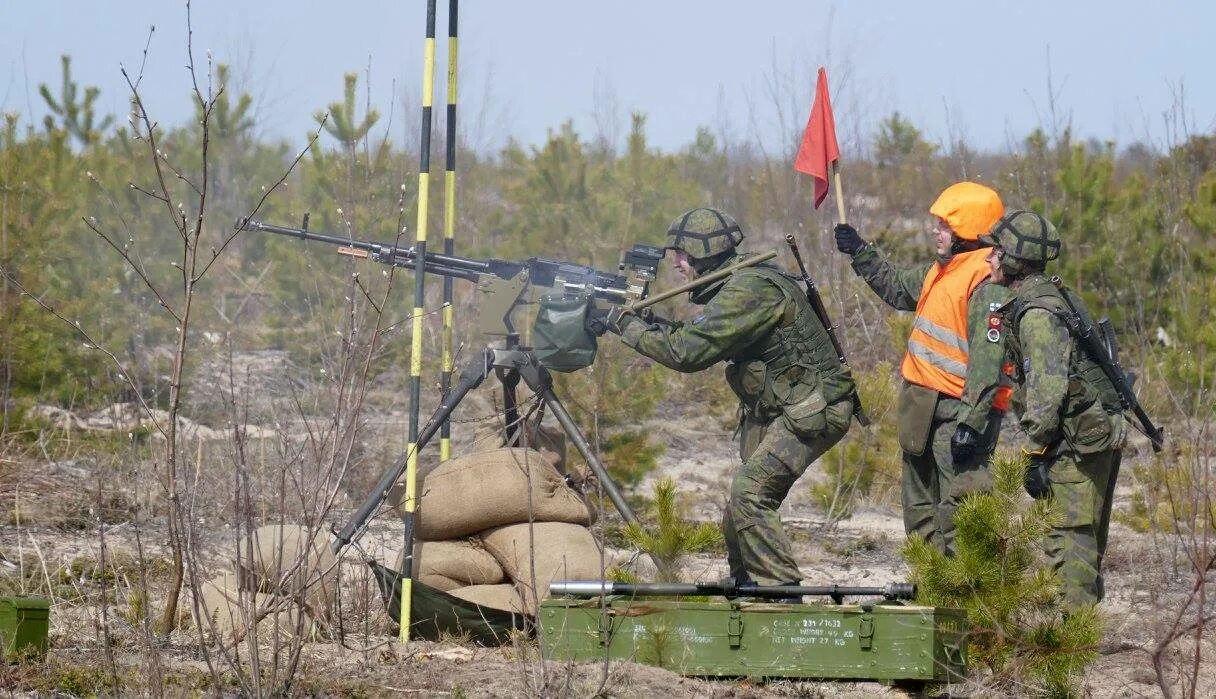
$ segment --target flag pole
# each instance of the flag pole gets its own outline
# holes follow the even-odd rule
[[[842,183],[838,161],[832,161],[831,166],[835,197],[838,214],[838,222],[842,224],[847,223],[844,196],[843,194]]]

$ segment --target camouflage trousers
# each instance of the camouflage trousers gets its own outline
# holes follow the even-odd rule
[[[793,555],[791,544],[782,527],[778,510],[795,482],[813,462],[840,440],[848,430],[853,408],[851,399],[844,399],[825,408],[826,426],[815,435],[800,437],[791,432],[781,417],[768,423],[745,418],[741,426],[740,453],[742,464],[733,477],[729,499],[724,512],[722,525],[725,538],[730,575],[738,581],[746,575],[759,584],[789,584],[801,581],[801,574]]]
[[[940,396],[937,402],[926,445],[922,453],[917,455],[904,451],[902,457],[901,499],[906,533],[919,535],[947,555],[953,555],[955,530],[954,515],[965,494],[990,489],[992,483],[988,465],[1000,426],[1000,419],[992,419],[980,444],[988,446],[969,463],[955,466],[951,455],[950,441],[957,427],[956,415],[962,404],[954,398]]]
[[[1049,468],[1050,496],[1063,508],[1062,524],[1048,535],[1047,555],[1061,579],[1064,605],[1072,608],[1099,603],[1105,595],[1101,567],[1106,548],[1114,490],[1122,455],[1121,448],[1082,456],[1066,451]]]

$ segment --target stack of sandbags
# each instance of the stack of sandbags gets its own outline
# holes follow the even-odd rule
[[[483,607],[535,615],[536,603],[547,597],[549,582],[554,579],[598,579],[601,574],[601,552],[588,527],[594,520],[593,511],[581,495],[569,487],[556,467],[557,455],[523,448],[500,448],[461,456],[439,464],[422,478],[415,531],[421,542],[414,550],[413,575],[421,582]]]
[[[302,631],[309,634],[317,625],[326,626],[332,621],[337,592],[338,576],[337,561],[329,546],[329,537],[323,532],[298,525],[265,525],[254,531],[243,545],[236,572],[223,572],[201,586],[200,607],[211,622],[204,621],[204,630],[212,631],[217,639],[226,642],[240,640],[256,620],[260,639],[270,639],[272,627],[282,638]]]

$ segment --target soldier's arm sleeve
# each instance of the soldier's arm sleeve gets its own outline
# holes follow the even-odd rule
[[[1064,321],[1045,309],[1030,309],[1019,322],[1019,339],[1023,353],[1025,377],[1025,407],[1020,422],[1030,441],[1029,450],[1036,451],[1054,446],[1059,441],[1060,413],[1067,393],[1069,361],[1073,343]]]
[[[976,288],[968,302],[968,366],[961,399],[963,407],[958,419],[979,432],[984,431],[1001,379],[1001,369],[1005,356],[1004,329],[998,311],[1009,299],[1012,293],[1006,288],[986,281]]]
[[[672,369],[683,372],[700,371],[723,359],[731,356],[770,330],[780,321],[785,306],[784,295],[770,282],[748,283],[732,280],[704,307],[702,316],[678,326],[649,325],[634,316],[625,316],[620,340],[642,354]]]
[[[871,288],[878,296],[895,309],[908,311],[915,310],[919,299],[921,289],[931,264],[926,264],[905,268],[896,267],[881,251],[875,244],[871,243],[865,246],[853,256],[851,264],[854,270]]]

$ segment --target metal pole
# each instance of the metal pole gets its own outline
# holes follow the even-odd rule
[[[400,626],[399,639],[403,644],[408,642],[411,617],[412,569],[416,500],[417,472],[417,449],[421,384],[423,318],[425,297],[425,266],[428,211],[432,108],[434,85],[436,0],[428,0],[424,52],[420,157],[417,203],[415,286],[410,367],[410,396],[409,441],[406,448],[406,479],[403,503],[403,561],[401,598],[399,616]]]
[[[577,597],[593,597],[609,595],[639,596],[736,595],[757,598],[784,598],[804,596],[826,596],[838,600],[846,596],[880,596],[890,600],[915,598],[916,588],[914,584],[895,582],[873,587],[830,585],[826,586],[768,585],[727,586],[715,583],[619,583],[607,581],[573,581],[566,580],[550,582],[550,594]]]
[[[454,237],[456,214],[456,180],[455,176],[456,154],[457,54],[458,0],[449,0],[448,23],[447,107],[445,144],[446,148],[445,180],[444,255],[454,255]],[[445,276],[443,280],[443,305],[441,345],[442,362],[441,375],[441,395],[446,398],[451,388],[454,357],[453,333],[454,317],[453,294],[454,279]],[[450,420],[445,420],[441,428],[439,444],[439,456],[441,462],[450,459]]]

